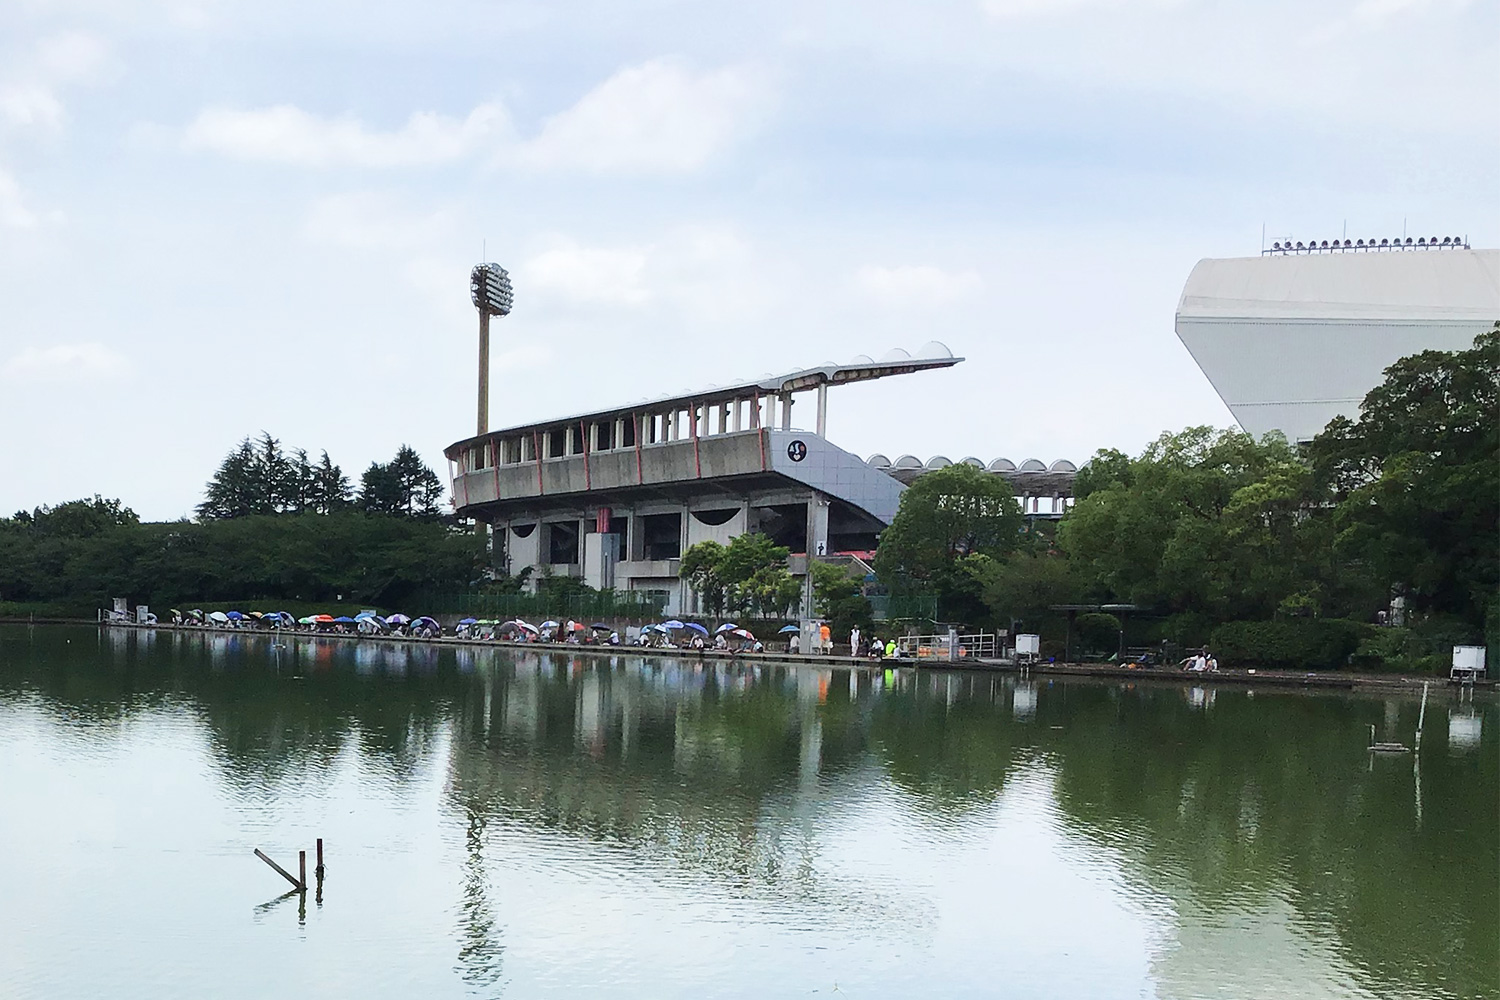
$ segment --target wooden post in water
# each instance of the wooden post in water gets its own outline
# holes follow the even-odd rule
[[[1417,730],[1415,736],[1415,749],[1419,752],[1421,744],[1422,736],[1425,720],[1425,709],[1427,701],[1429,683],[1424,680],[1421,705],[1419,713],[1419,720]]]
[[[323,878],[325,869],[324,862],[323,839],[317,837],[316,844],[316,861],[315,874],[317,878],[321,880]]]
[[[296,889],[305,891],[306,887],[304,870],[304,879],[300,881],[280,866],[258,848],[254,850],[254,854],[290,882]],[[305,852],[302,853],[305,860]]]
[[[307,887],[306,876],[306,856],[307,852],[304,850],[299,850],[299,880],[301,889],[305,891]]]

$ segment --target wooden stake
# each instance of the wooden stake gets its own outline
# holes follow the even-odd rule
[[[254,850],[254,854],[264,862],[289,881],[296,889],[304,891],[306,888],[305,881],[300,881],[280,866],[265,854],[258,848]]]
[[[316,860],[315,875],[320,879],[324,876],[325,868],[324,861],[323,842],[323,838],[317,838],[316,843]]]
[[[299,877],[300,887],[304,892],[307,886],[306,877],[306,850],[299,850]]]

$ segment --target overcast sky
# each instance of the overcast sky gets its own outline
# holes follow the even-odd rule
[[[964,0],[724,3],[143,0],[0,0],[0,512],[103,493],[156,520],[190,514],[216,464],[240,438],[264,431],[358,472],[409,442],[444,476],[443,446],[473,432],[476,324],[466,274],[482,253],[513,271],[516,311],[495,324],[493,428],[937,340],[969,360],[955,369],[848,387],[831,395],[829,437],[853,452],[1083,460],[1102,446],[1136,451],[1163,430],[1232,420],[1173,333],[1173,312],[1187,274],[1200,257],[1254,255],[1267,238],[1469,233],[1476,246],[1498,244],[1500,4],[1478,0]]]

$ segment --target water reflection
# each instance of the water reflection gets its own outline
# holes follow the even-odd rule
[[[1154,684],[1070,684],[1005,677],[536,653],[225,634],[0,629],[0,713],[40,706],[44,741],[78,726],[191,719],[204,748],[202,763],[254,830],[293,820],[304,798],[339,799],[337,776],[356,770],[359,801],[391,789],[411,811],[431,787],[436,811],[458,831],[440,877],[450,938],[441,961],[475,994],[496,995],[517,979],[537,986],[535,954],[593,956],[603,986],[629,981],[642,954],[618,954],[584,929],[609,916],[657,927],[649,899],[710,926],[734,913],[738,930],[783,957],[785,969],[723,957],[760,994],[805,990],[811,981],[777,928],[815,935],[880,972],[866,992],[972,992],[1001,960],[1040,996],[1074,992],[1116,995],[1254,994],[1475,996],[1495,993],[1500,834],[1493,702],[1429,704],[1428,728],[1446,714],[1447,751],[1381,761],[1365,752],[1369,724],[1410,741],[1417,701]],[[1053,928],[1083,954],[1049,967],[991,929],[1022,914],[1033,928]],[[1075,941],[1078,913],[1141,939],[1150,961],[1137,971],[1104,940]],[[982,932],[983,948],[968,955],[952,935]],[[914,955],[886,968],[896,942],[916,942]],[[689,959],[675,955],[661,973],[688,975]]]

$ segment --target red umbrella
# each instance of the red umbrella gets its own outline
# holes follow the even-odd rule
[[[323,622],[331,622],[335,621],[335,617],[327,614],[321,614],[314,616],[314,621]]]

